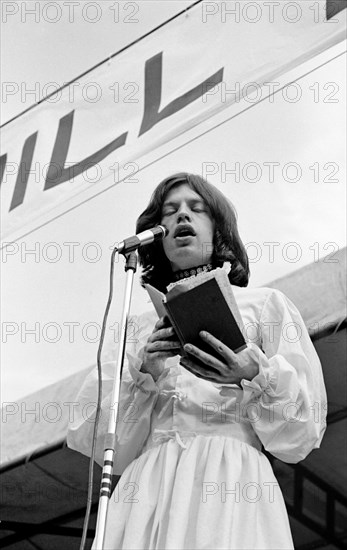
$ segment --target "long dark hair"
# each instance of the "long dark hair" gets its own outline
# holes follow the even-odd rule
[[[247,286],[249,278],[249,264],[246,250],[238,233],[236,212],[230,201],[214,186],[198,175],[186,173],[179,173],[168,177],[159,184],[154,191],[147,207],[137,220],[136,232],[143,231],[161,223],[162,215],[162,207],[168,193],[177,185],[188,184],[195,192],[201,196],[210,210],[211,215],[215,223],[214,246],[212,258],[212,262],[215,267],[222,266],[224,261],[230,261],[231,269],[228,275],[231,284],[242,287]],[[139,248],[140,263],[143,268],[141,283],[148,283],[165,292],[167,285],[173,280],[171,265],[164,252],[161,241]]]

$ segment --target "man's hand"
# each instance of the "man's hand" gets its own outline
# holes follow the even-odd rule
[[[180,343],[173,328],[166,317],[164,317],[158,320],[151,335],[150,336],[144,349],[144,353],[143,362],[141,367],[141,371],[151,374],[155,382],[163,371],[166,359],[173,356],[178,355],[181,347]]]
[[[191,372],[199,377],[212,382],[228,384],[236,384],[240,386],[242,379],[251,380],[259,373],[258,352],[254,344],[248,344],[247,348],[236,354],[229,348],[219,340],[206,331],[201,331],[199,335],[201,339],[215,349],[220,356],[220,360],[191,344],[185,344],[184,351],[192,357],[183,356],[181,364]],[[203,362],[206,368],[194,362],[194,357]]]

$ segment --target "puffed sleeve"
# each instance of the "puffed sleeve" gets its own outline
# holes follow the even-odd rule
[[[320,361],[301,317],[296,307],[279,290],[271,290],[262,310],[260,323],[262,350],[255,345],[251,345],[252,353],[258,354],[259,372],[251,381],[241,380],[244,393],[241,405],[251,422],[254,429],[266,450],[276,457],[288,463],[295,463],[305,458],[314,448],[319,448],[326,426],[327,400]]]
[[[133,333],[132,341],[127,343],[126,356],[124,362],[119,404],[119,413],[117,425],[117,437],[114,473],[120,475],[131,461],[141,454],[142,448],[149,434],[151,418],[151,414],[156,402],[158,394],[158,388],[151,375],[140,371],[142,361],[143,349],[152,330],[153,326],[145,316],[132,317]],[[73,420],[69,427],[67,439],[69,447],[86,455],[91,456],[91,451],[97,396],[97,371],[95,367],[87,377],[77,397]],[[101,415],[98,431],[96,451],[96,462],[103,466],[104,437],[107,432],[110,411],[115,410],[115,405],[111,402],[112,396],[115,361],[109,361],[102,364],[102,392]]]

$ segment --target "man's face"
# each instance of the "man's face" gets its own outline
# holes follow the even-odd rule
[[[169,231],[168,236],[164,238],[163,243],[164,252],[171,264],[172,270],[175,271],[182,269],[186,269],[211,262],[213,250],[214,222],[208,208],[201,196],[194,191],[188,184],[183,184],[175,187],[167,194],[162,209],[162,214],[161,223],[166,226]]]

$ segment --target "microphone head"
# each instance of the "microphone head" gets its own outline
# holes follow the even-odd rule
[[[164,237],[168,236],[169,232],[168,228],[166,226],[162,225],[159,225],[156,227],[160,228],[163,234],[163,238],[166,238]]]

